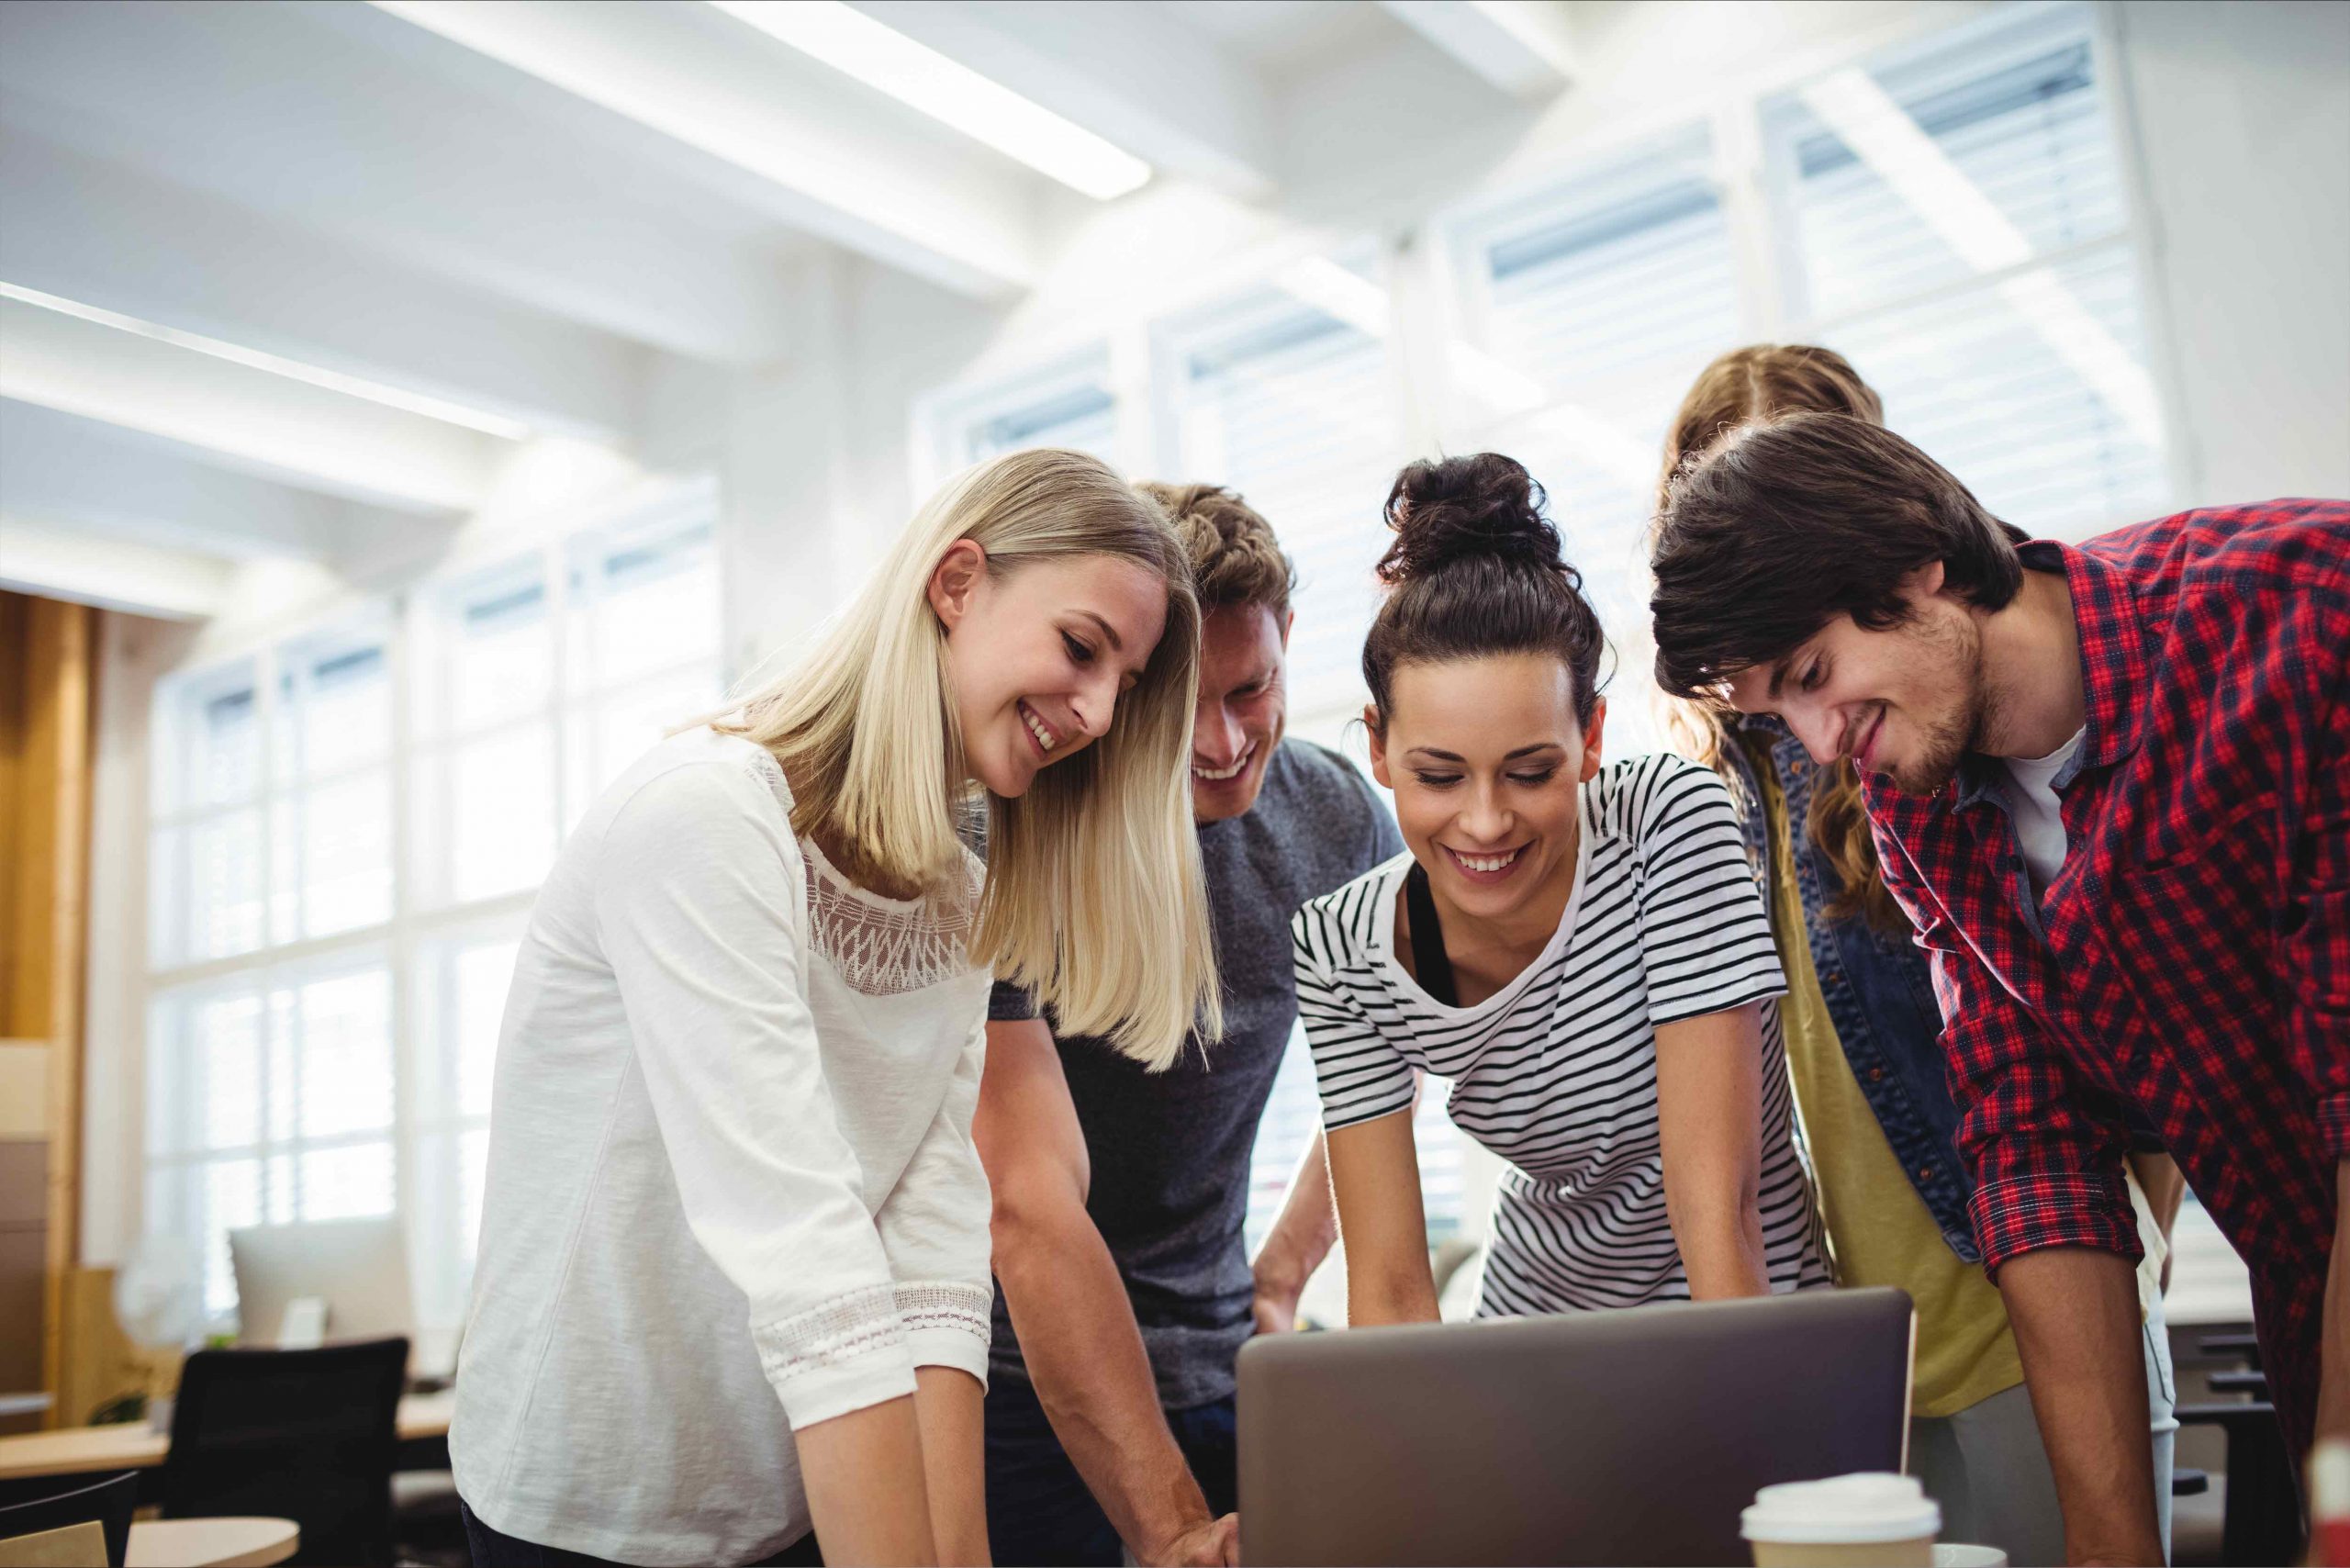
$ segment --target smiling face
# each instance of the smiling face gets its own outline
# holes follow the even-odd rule
[[[1285,651],[1291,617],[1260,604],[1234,604],[1213,610],[1203,621],[1199,684],[1191,765],[1194,818],[1203,823],[1240,816],[1255,804],[1270,757],[1283,733],[1286,714]]]
[[[1109,730],[1118,699],[1138,679],[1165,628],[1168,584],[1149,569],[1123,557],[1099,554],[1043,560],[990,572],[979,546],[967,538],[951,546],[932,576],[928,598],[946,632],[946,657],[968,766],[973,777],[997,797],[1024,795],[1042,767],[1074,755]]]
[[[1728,696],[1740,712],[1776,713],[1821,765],[1849,757],[1863,773],[1887,776],[1907,794],[1932,794],[1950,782],[1964,752],[1980,748],[1991,706],[1984,676],[1981,630],[1973,613],[1930,588],[1908,596],[1909,618],[1886,631],[1867,630],[1841,614],[1783,659],[1742,671],[1729,682]],[[1939,566],[1929,573],[1939,587]]]
[[[1393,672],[1389,714],[1369,713],[1374,777],[1394,791],[1398,827],[1442,905],[1475,919],[1505,924],[1517,916],[1545,915],[1553,925],[1572,886],[1578,834],[1579,784],[1596,775],[1606,703],[1597,703],[1588,732],[1576,721],[1572,674],[1561,659],[1544,654],[1513,654],[1437,663],[1406,663]]]

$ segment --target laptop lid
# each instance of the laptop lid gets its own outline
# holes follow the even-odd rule
[[[1262,1336],[1244,1346],[1238,1363],[1238,1464],[1243,1560],[1282,1564],[1731,1563],[1748,1561],[1738,1516],[1762,1484],[1905,1465],[1914,1313],[1905,1292],[1870,1289],[1475,1322]]]

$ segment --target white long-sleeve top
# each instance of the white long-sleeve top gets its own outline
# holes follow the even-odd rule
[[[969,1134],[981,1070],[988,977],[964,951],[981,873],[973,860],[963,897],[900,902],[857,890],[790,830],[787,782],[765,747],[703,729],[673,736],[634,765],[586,814],[542,890],[520,946],[498,1047],[479,1249],[450,1441],[457,1490],[485,1524],[539,1544],[645,1565],[738,1562],[770,1555],[811,1528],[791,1431],[912,1391],[916,1365],[957,1367],[984,1381],[990,1322],[989,1188]]]

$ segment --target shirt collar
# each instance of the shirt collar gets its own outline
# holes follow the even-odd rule
[[[2042,540],[2020,544],[2017,552],[2026,570],[2064,571],[2071,597],[2084,685],[2085,731],[2080,747],[2054,782],[2060,789],[2087,768],[2112,767],[2135,752],[2142,737],[2141,704],[2135,699],[2143,689],[2148,655],[2127,576],[2109,562],[2058,542]],[[1940,798],[1951,810],[1964,811],[1986,800],[2004,802],[2001,789],[2008,773],[2004,760],[1970,753],[1962,757],[1954,790],[1945,790]]]

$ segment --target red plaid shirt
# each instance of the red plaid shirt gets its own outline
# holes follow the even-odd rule
[[[1987,1269],[2040,1247],[2088,1247],[2135,1257],[2141,1251],[2121,1174],[2123,1101],[2138,1105],[2251,1271],[2271,1389],[2296,1450],[2307,1448],[2315,1400],[2322,1300],[2335,1224],[2335,1163],[2350,1155],[2350,502],[2290,500],[2179,515],[2116,531],[2076,548],[2043,542],[2021,547],[2028,566],[2065,572],[2079,633],[2087,729],[2075,760],[2056,780],[2069,847],[2064,868],[2036,902],[2002,791],[2004,763],[1969,755],[1953,784],[1927,798],[1871,779],[1867,801],[1888,882],[1932,955],[1963,1154],[1976,1182],[1971,1211]]]

